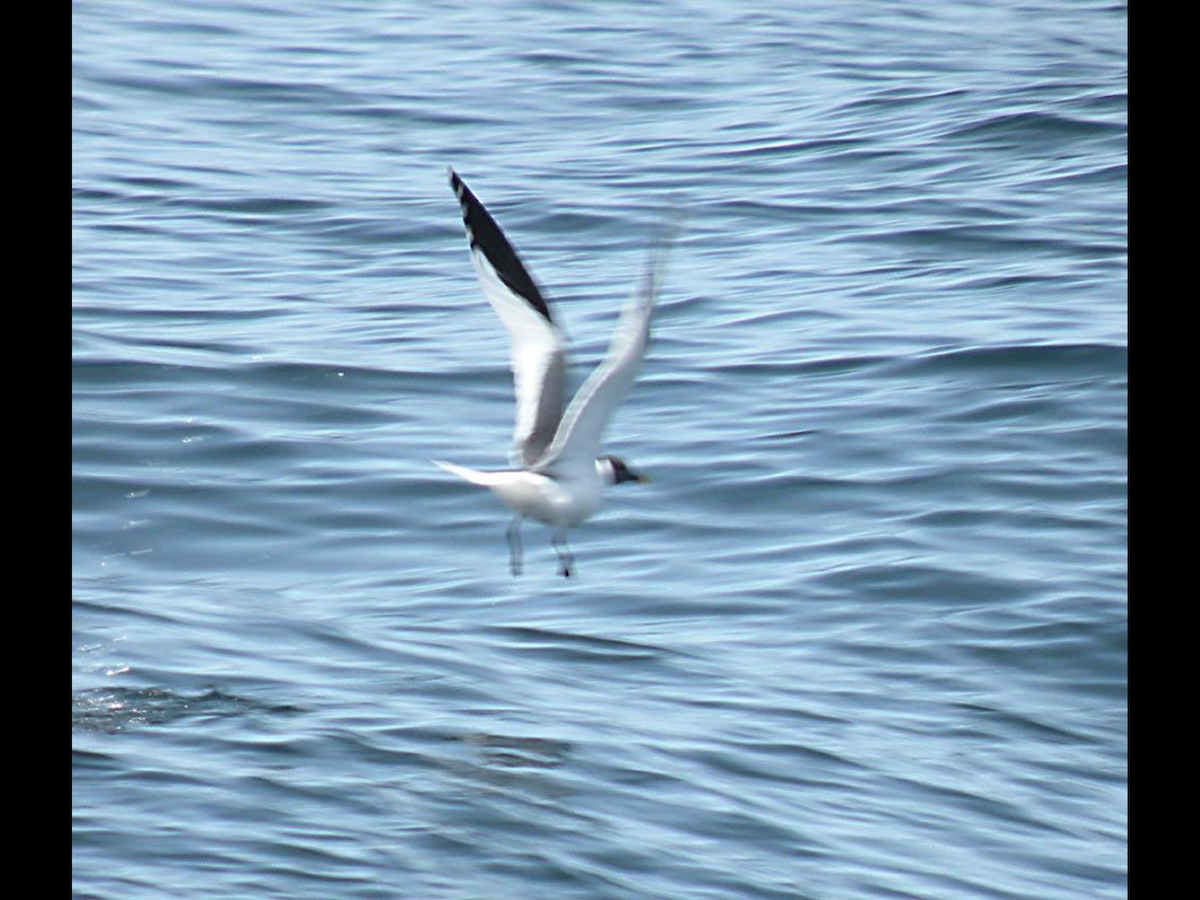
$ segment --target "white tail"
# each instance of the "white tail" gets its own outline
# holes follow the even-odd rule
[[[491,487],[503,480],[497,477],[505,473],[497,472],[487,472],[475,470],[444,461],[434,460],[435,465],[471,483],[482,486]]]

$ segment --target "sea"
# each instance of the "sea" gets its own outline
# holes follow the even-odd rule
[[[72,890],[74,898],[331,898],[661,900],[1094,900],[1127,896],[1127,4],[1105,0],[759,0],[531,0],[391,2],[77,0],[72,5]],[[487,204],[543,290],[569,341],[571,392],[599,361],[664,222],[683,221],[658,297],[651,344],[635,385],[608,428],[604,446],[652,481],[612,488],[600,513],[569,535],[576,570],[564,579],[546,527],[525,522],[523,574],[509,573],[508,514],[496,498],[432,465],[505,468],[514,424],[508,337],[474,277],[448,166]]]

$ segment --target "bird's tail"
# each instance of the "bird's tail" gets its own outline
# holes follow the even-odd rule
[[[444,461],[434,460],[435,465],[471,483],[482,486],[491,487],[497,484],[499,480],[496,476],[502,473],[475,470]]]

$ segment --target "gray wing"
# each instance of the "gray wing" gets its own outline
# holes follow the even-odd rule
[[[555,470],[562,471],[577,467],[593,467],[600,452],[603,435],[613,414],[625,397],[635,378],[648,344],[655,298],[665,265],[671,242],[681,226],[678,221],[651,254],[640,283],[622,313],[605,358],[579,389],[566,410],[553,441],[535,467],[539,471]]]
[[[471,259],[485,295],[508,331],[511,341],[511,361],[516,399],[516,412],[510,461],[517,466],[529,467],[543,455],[558,429],[562,415],[564,373],[566,361],[566,343],[540,290],[493,218],[452,168],[449,172],[451,185],[459,201],[469,243]]]

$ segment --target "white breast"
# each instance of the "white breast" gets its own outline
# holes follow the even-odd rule
[[[596,472],[574,473],[570,476],[552,477],[528,471],[510,473],[502,482],[489,485],[493,491],[510,509],[554,526],[571,527],[579,525],[593,514],[600,507],[603,497],[604,483]]]

